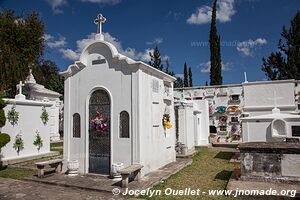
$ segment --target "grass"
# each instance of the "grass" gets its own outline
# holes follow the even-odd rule
[[[193,163],[168,179],[152,188],[154,190],[161,190],[163,194],[166,188],[171,188],[177,190],[188,188],[195,189],[195,190],[200,189],[201,191],[208,192],[208,190],[224,190],[231,175],[232,170],[234,169],[234,165],[228,162],[233,154],[226,152],[215,152],[207,148],[197,148],[198,152],[193,158]],[[152,197],[144,196],[141,198],[162,200],[185,199],[239,199],[237,198],[221,196],[212,196],[206,195],[201,194],[200,196],[177,196],[169,195],[171,196],[161,195]]]
[[[61,156],[63,153],[63,142],[58,142],[60,143],[51,143],[50,146],[50,150],[53,151],[58,151],[60,154]]]
[[[0,177],[7,178],[9,178],[21,180],[25,178],[25,177],[29,177],[34,175],[36,174],[36,170],[21,168],[12,167],[2,166],[4,167],[0,167]]]

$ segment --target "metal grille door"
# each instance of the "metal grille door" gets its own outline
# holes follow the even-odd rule
[[[92,93],[89,103],[89,173],[103,174],[110,175],[110,157],[111,153],[110,149],[111,145],[110,138],[110,100],[109,96],[107,92],[103,90],[97,90]],[[102,131],[97,130],[93,125],[92,120],[97,116],[97,112],[101,113],[103,117],[107,124],[107,128]]]

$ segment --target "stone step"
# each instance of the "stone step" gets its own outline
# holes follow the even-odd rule
[[[223,142],[221,143],[212,143],[212,146],[215,147],[220,147],[233,148],[237,148],[239,144],[239,143],[234,142],[230,142],[226,143],[227,142]]]

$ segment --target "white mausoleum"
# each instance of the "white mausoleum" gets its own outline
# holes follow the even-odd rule
[[[55,120],[58,119],[58,115],[55,111],[56,103],[49,101],[33,99],[26,99],[25,95],[22,94],[22,86],[25,85],[21,82],[17,85],[19,92],[14,99],[4,99],[7,104],[4,109],[6,117],[6,123],[4,127],[2,127],[1,132],[9,134],[10,138],[10,142],[5,146],[1,149],[0,156],[1,161],[5,164],[9,164],[21,162],[47,156],[55,155],[55,153],[50,152],[50,137],[54,131],[53,127],[58,126],[58,121]],[[42,141],[42,145],[39,147],[33,144],[36,139],[38,133]],[[9,113],[12,113],[14,110],[18,117],[13,120],[9,117]],[[43,120],[40,115],[44,112],[46,112],[48,116],[48,120]],[[16,148],[14,144],[21,139],[23,145]],[[29,79],[28,77],[26,83],[28,83]],[[54,94],[57,95],[59,98],[59,94]]]
[[[65,78],[64,127],[64,161],[78,160],[79,164],[79,173],[111,174],[113,163],[123,163],[125,167],[134,164],[143,164],[142,174],[155,170],[175,160],[175,139],[173,93],[173,84],[174,78],[140,61],[135,61],[119,53],[114,45],[106,41],[101,32],[101,20],[99,25],[95,40],[84,48],[78,61],[71,65],[62,73]],[[163,114],[169,115],[173,127],[169,129],[163,126]]]

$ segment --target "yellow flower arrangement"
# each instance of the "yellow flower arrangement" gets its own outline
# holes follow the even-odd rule
[[[163,126],[168,129],[172,128],[172,124],[170,122],[170,115],[168,114],[164,114],[163,119]]]

